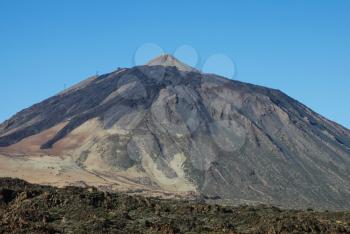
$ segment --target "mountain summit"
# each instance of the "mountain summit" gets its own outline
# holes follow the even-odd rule
[[[169,54],[165,54],[157,57],[153,59],[147,63],[147,66],[166,66],[164,67],[172,66],[177,68],[178,70],[190,72],[198,72],[198,70],[184,63],[183,63],[173,56]]]
[[[133,67],[90,78],[61,93],[21,111],[0,125],[0,176],[21,178],[31,182],[58,186],[73,185],[93,185],[105,190],[116,190],[131,193],[160,196],[197,196],[217,202],[244,203],[268,203],[285,207],[299,208],[312,207],[322,209],[350,209],[350,131],[318,114],[280,91],[227,79],[214,75],[201,73],[169,55],[163,55],[142,66]]]

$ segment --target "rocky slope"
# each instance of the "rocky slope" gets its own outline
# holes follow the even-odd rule
[[[102,192],[92,188],[86,188],[68,187],[63,189],[29,184],[20,180],[1,178],[0,183],[0,233],[169,233],[257,233],[346,233],[350,233],[350,212],[316,212],[312,210],[305,211],[291,210],[282,210],[276,207],[262,206],[243,206],[235,207],[211,205],[199,201],[177,200],[162,200],[154,198],[148,198],[137,196],[128,196],[123,194]]]
[[[200,195],[226,203],[266,203],[296,208],[314,207],[320,209],[350,209],[350,131],[343,127],[321,116],[295,100],[277,90],[226,79],[215,75],[201,73],[167,54],[152,61],[148,65],[119,70],[97,77],[92,77],[42,102],[20,112],[0,125],[0,176],[13,176],[44,184],[60,185],[75,184],[87,184],[107,187],[113,190],[129,190],[186,195]]]

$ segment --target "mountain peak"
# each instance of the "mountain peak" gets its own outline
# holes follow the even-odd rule
[[[182,62],[173,56],[169,54],[163,54],[165,55],[161,55],[153,59],[146,64],[148,66],[160,66],[171,67],[171,66],[175,67],[180,70],[183,71],[193,72],[194,71],[198,72],[198,70]]]
[[[162,55],[147,64],[144,70],[132,69],[91,78],[61,93],[19,112],[11,118],[0,125],[0,176],[23,178],[41,184],[92,186],[101,188],[107,186],[114,190],[141,195],[176,197],[191,198],[201,194],[207,201],[237,204],[248,203],[258,204],[265,203],[297,209],[304,208],[344,210],[350,208],[349,192],[350,188],[350,130],[330,121],[280,91],[236,81],[223,79],[215,75],[192,72],[178,72],[178,70],[190,71],[194,69],[170,55]],[[0,190],[0,211],[2,206]],[[56,170],[61,173],[53,175]]]

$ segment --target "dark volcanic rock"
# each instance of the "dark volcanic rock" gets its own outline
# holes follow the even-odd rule
[[[128,196],[124,194],[101,192],[93,188],[82,188],[70,187],[59,189],[46,186],[32,185],[19,180],[5,179],[0,179],[0,191],[12,191],[12,194],[16,194],[10,202],[1,203],[3,199],[0,195],[0,233],[247,233],[258,234],[275,233],[350,233],[350,212],[323,212],[292,210],[284,210],[274,207],[261,205],[257,206],[242,206],[234,207],[214,205],[184,200],[162,200],[154,198],[148,198],[137,196]]]

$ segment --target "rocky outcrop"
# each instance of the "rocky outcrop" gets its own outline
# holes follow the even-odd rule
[[[61,189],[46,186],[32,185],[20,180],[0,178],[0,233],[131,233],[244,233],[248,234],[283,233],[350,233],[350,212],[317,212],[310,209],[306,211],[294,210],[284,210],[279,208],[262,205],[256,206],[240,206],[236,207],[212,205],[198,201],[176,200],[166,200],[136,196],[129,196],[125,194],[102,192],[94,188],[85,188],[69,187]]]

